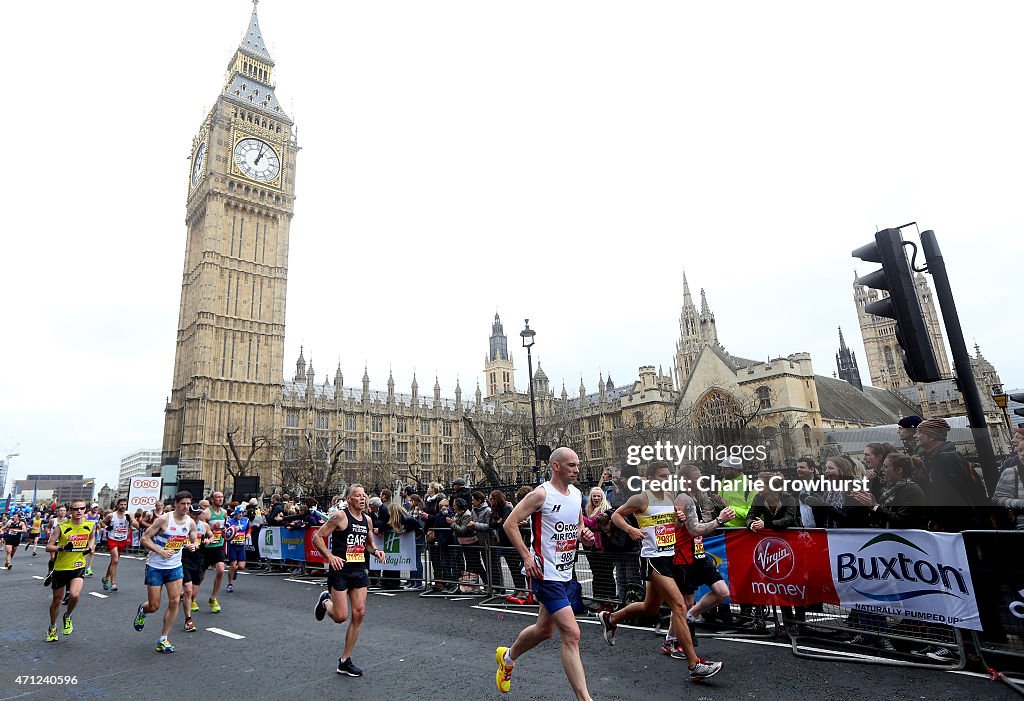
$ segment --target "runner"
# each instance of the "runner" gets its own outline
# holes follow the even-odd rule
[[[339,510],[322,526],[317,530],[312,539],[314,545],[329,562],[328,590],[321,594],[314,611],[316,620],[321,621],[327,614],[338,624],[345,623],[351,607],[352,617],[346,632],[344,648],[336,672],[354,677],[362,677],[363,671],[354,664],[351,658],[365,614],[365,607],[369,580],[366,553],[369,549],[380,562],[384,561],[384,552],[376,548],[371,521],[364,511],[367,499],[363,485],[353,484],[346,491],[347,506]],[[330,536],[330,549],[325,543]]]
[[[578,539],[589,546],[594,543],[593,533],[583,524],[581,492],[573,484],[579,473],[580,465],[578,456],[570,449],[562,447],[555,450],[550,457],[552,478],[535,489],[520,501],[505,520],[503,529],[525,563],[524,572],[531,580],[531,589],[541,605],[537,622],[521,631],[512,647],[497,647],[495,655],[497,669],[495,680],[499,691],[506,694],[510,689],[511,675],[518,658],[552,636],[555,628],[559,630],[561,641],[561,658],[565,673],[578,701],[591,701],[579,650],[580,631],[568,598],[567,584],[573,579]],[[531,518],[533,553],[525,545],[517,524],[526,518]]]
[[[99,534],[99,526],[101,518],[99,511],[99,504],[93,503],[89,508],[85,516],[86,520],[92,522],[94,530],[94,540]],[[84,576],[89,577],[93,576],[92,566],[95,555],[95,546],[88,557],[87,564]]]
[[[693,625],[702,622],[702,614],[724,602],[729,595],[729,588],[704,550],[703,538],[734,518],[736,513],[732,507],[723,508],[714,519],[704,522],[704,513],[717,511],[713,503],[695,487],[702,475],[698,467],[691,465],[683,465],[678,474],[686,488],[676,497],[675,504],[677,517],[675,547],[672,570],[677,586],[683,594],[687,609],[687,623],[690,629],[691,638],[696,646]],[[694,593],[704,584],[710,589],[695,606]],[[663,649],[671,647],[672,642],[667,638]]]
[[[71,504],[71,518],[54,527],[47,542],[46,550],[55,556],[51,579],[52,596],[49,610],[50,626],[47,633],[46,642],[58,641],[56,624],[58,611],[63,600],[67,607],[63,617],[63,634],[68,637],[73,632],[72,613],[77,605],[84,582],[83,577],[85,569],[86,553],[95,548],[95,524],[83,518],[86,508],[84,500],[73,500]]]
[[[142,534],[141,545],[150,552],[146,562],[145,580],[149,600],[139,605],[133,625],[136,631],[142,631],[148,614],[156,613],[160,609],[162,587],[167,587],[168,607],[164,616],[162,633],[156,645],[156,651],[162,653],[173,653],[176,649],[169,643],[168,634],[175,618],[182,592],[182,548],[197,549],[195,521],[188,515],[191,504],[191,494],[185,490],[175,494],[173,511],[162,515]]]
[[[250,521],[244,514],[244,508],[240,505],[235,507],[232,518],[227,520],[228,547],[227,545],[229,565],[228,582],[226,590],[229,594],[235,590],[233,584],[236,579],[238,570],[244,570],[246,566],[246,545],[250,536]]]
[[[49,534],[47,541],[57,529],[60,524],[67,520],[67,509],[62,504],[58,509],[55,515],[50,518],[48,529]],[[48,571],[42,582],[44,586],[50,586],[52,581],[52,573],[56,557],[55,553],[51,552],[48,564]]]
[[[207,569],[212,565],[215,569],[215,576],[213,582],[213,588],[208,603],[212,613],[218,613],[222,610],[217,598],[225,572],[224,532],[227,514],[223,508],[224,496],[222,492],[216,491],[210,497],[210,505],[199,518],[210,526],[211,535],[203,550],[204,557]]]
[[[126,513],[128,502],[127,498],[120,498],[116,504],[116,510],[107,515],[103,522],[109,532],[107,542],[110,559],[106,573],[102,580],[103,589],[114,592],[118,591],[117,580],[117,571],[120,555],[131,545],[131,529],[136,526],[130,514]]]
[[[691,680],[696,682],[712,677],[721,670],[722,664],[701,659],[695,653],[686,618],[685,599],[672,577],[672,563],[675,552],[675,525],[677,518],[673,495],[661,488],[669,482],[670,468],[666,462],[654,462],[647,471],[650,489],[632,496],[612,514],[612,523],[636,541],[641,541],[641,573],[647,581],[645,601],[630,604],[614,612],[602,611],[597,614],[602,626],[604,639],[610,645],[614,645],[615,630],[618,622],[642,615],[651,616],[657,615],[663,603],[667,603],[673,613],[668,636],[677,640],[676,646],[664,642],[662,651],[675,659],[687,659]],[[625,519],[635,513],[639,528],[629,525]]]
[[[30,524],[29,538],[26,542],[25,549],[26,553],[31,545],[32,548],[32,556],[37,556],[37,549],[41,534],[43,520],[40,512],[37,510],[33,512]]]
[[[184,627],[184,632],[195,632],[197,628],[192,619],[192,613],[199,609],[196,598],[200,586],[204,578],[206,566],[202,547],[194,549],[186,548],[182,550],[183,584],[183,609],[185,618]],[[208,540],[209,526],[204,522],[200,520],[196,522],[197,539],[203,544]],[[190,512],[194,519],[198,519],[204,508],[198,505],[191,507]]]
[[[28,533],[28,524],[22,517],[22,513],[17,511],[12,514],[3,527],[5,546],[5,566],[8,570],[12,569],[12,559],[23,538]]]

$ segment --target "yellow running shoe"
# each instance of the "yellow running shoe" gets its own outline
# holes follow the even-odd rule
[[[48,642],[58,641],[59,639],[56,626],[51,626],[48,630],[46,640]]]
[[[505,693],[509,692],[511,681],[512,667],[508,667],[504,662],[504,656],[508,649],[507,647],[498,647],[496,650],[496,655],[497,669],[495,678],[497,687],[500,692]]]
[[[66,636],[71,635],[73,631],[73,626],[71,617],[68,615],[63,616],[63,634]]]
[[[207,601],[212,613],[219,613],[221,610],[221,606],[216,598],[211,598]]]
[[[199,606],[195,599],[193,599],[191,605],[190,609],[193,613],[194,612],[198,611],[200,607]]]

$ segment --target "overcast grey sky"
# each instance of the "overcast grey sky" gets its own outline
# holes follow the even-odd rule
[[[705,287],[727,350],[754,359],[808,350],[819,374],[833,372],[837,324],[862,356],[851,285],[856,266],[850,252],[882,228],[915,221],[939,234],[969,345],[975,338],[1010,387],[1024,386],[1011,305],[1021,300],[1023,156],[1020,3],[779,3],[390,1],[357,3],[263,0],[259,20],[276,67],[277,95],[299,127],[296,214],[291,227],[285,373],[291,375],[301,343],[321,382],[340,362],[348,384],[357,385],[366,362],[373,387],[384,388],[390,366],[399,389],[408,388],[414,368],[424,389],[438,376],[446,396],[459,378],[468,396],[481,373],[493,313],[500,311],[513,346],[525,316],[537,332],[535,350],[556,389],[595,388],[599,371],[624,384],[642,364],[670,365],[677,337],[683,269],[695,293]],[[179,0],[175,2],[23,3],[5,5],[0,37],[5,85],[6,166],[0,173],[6,201],[0,245],[3,340],[0,346],[0,449],[18,447],[11,478],[31,472],[82,472],[114,485],[121,455],[161,445],[164,401],[170,390],[185,235],[184,204],[191,139],[222,87],[224,70],[248,23],[252,4],[241,0]],[[515,351],[519,387],[526,387],[525,354]]]

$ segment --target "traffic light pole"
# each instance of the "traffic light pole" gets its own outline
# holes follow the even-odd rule
[[[969,423],[989,495],[993,492],[998,478],[996,459],[988,426],[985,417],[980,394],[978,390],[944,262],[934,231],[928,230],[920,234],[921,243],[928,267],[928,272],[932,275],[953,359],[957,383],[966,405]]]

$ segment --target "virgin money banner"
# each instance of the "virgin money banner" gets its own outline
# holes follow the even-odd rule
[[[258,536],[258,546],[259,552],[263,558],[270,559],[282,559],[281,539],[280,535],[281,527],[264,527],[260,529]]]
[[[367,553],[370,568],[375,570],[396,571],[411,571],[415,569],[416,550],[414,533],[410,532],[400,536],[393,531],[383,536],[383,543],[378,546],[385,554],[385,562],[381,563],[369,553]]]
[[[326,563],[326,559],[322,554],[313,544],[312,538],[318,529],[314,528],[309,528],[305,530],[305,562],[310,563],[317,563],[321,564]]]
[[[981,630],[979,612],[962,535],[911,530],[891,531],[870,529],[830,530],[827,535],[831,572],[841,605],[857,610],[913,620]]]
[[[820,603],[840,603],[830,572],[828,550],[829,540],[824,531],[814,530],[793,530],[752,532],[737,530],[726,534],[726,548],[731,602],[739,604],[802,606]]]
[[[129,501],[129,512],[133,513],[140,508],[144,511],[151,512],[155,509],[155,504],[160,498],[162,478],[158,477],[137,477],[130,481],[128,501]]]

